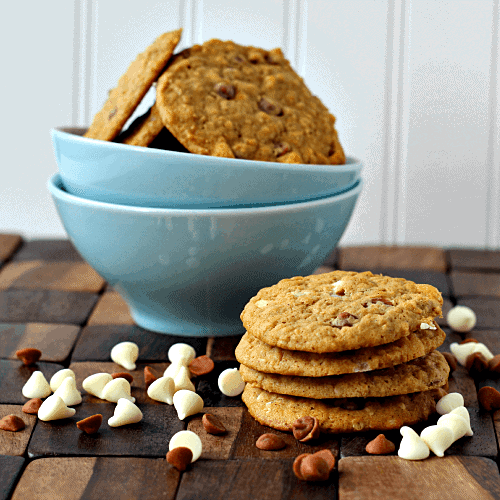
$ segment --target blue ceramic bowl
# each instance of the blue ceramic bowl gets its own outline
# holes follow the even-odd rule
[[[362,166],[358,160],[347,158],[347,164],[342,166],[285,164],[222,158],[133,146],[84,138],[84,129],[60,128],[51,131],[54,150],[63,184],[68,192],[91,200],[144,207],[194,209],[251,206],[292,203],[333,195],[354,187],[359,178]]]
[[[242,209],[186,210],[133,207],[93,201],[70,194],[64,190],[60,175],[55,175],[49,181],[48,186],[69,237],[84,259],[123,296],[136,323],[149,330],[187,336],[218,336],[244,333],[239,316],[245,304],[260,289],[292,276],[311,274],[333,250],[345,230],[362,187],[361,181],[347,193],[320,200],[279,206]]]

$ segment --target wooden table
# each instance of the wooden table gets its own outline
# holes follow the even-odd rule
[[[68,241],[23,241],[19,235],[0,235],[0,417],[13,413],[24,419],[28,427],[20,433],[0,432],[0,499],[178,499],[373,499],[500,499],[499,453],[500,411],[492,414],[479,409],[475,382],[462,367],[450,377],[450,390],[464,394],[475,436],[457,441],[442,458],[433,457],[419,462],[406,461],[396,456],[369,456],[364,447],[377,433],[325,436],[313,446],[299,443],[289,434],[270,431],[283,436],[288,446],[282,451],[261,451],[254,446],[258,436],[271,430],[251,419],[240,398],[224,397],[217,388],[217,375],[225,368],[238,366],[233,353],[239,337],[188,339],[199,355],[206,353],[215,361],[215,371],[197,381],[197,390],[209,410],[225,420],[229,431],[223,438],[206,434],[202,429],[200,415],[179,422],[173,407],[152,401],[145,395],[142,371],[146,364],[161,375],[169,346],[186,338],[153,333],[135,326],[122,299],[83,261]],[[444,312],[457,303],[472,307],[478,315],[477,327],[464,337],[473,337],[486,344],[494,354],[500,353],[500,252],[429,248],[389,247],[343,248],[333,254],[317,272],[326,272],[335,268],[381,272],[435,285],[442,291],[445,301]],[[135,372],[132,392],[145,416],[141,423],[112,429],[106,423],[116,405],[103,402],[86,394],[74,417],[63,421],[43,422],[20,411],[25,399],[21,394],[22,385],[36,368],[49,377],[64,366],[75,370],[78,388],[85,377],[99,371],[124,371],[109,359],[110,347],[123,340],[135,341],[140,347],[140,361]],[[301,482],[292,473],[292,462],[298,454],[323,448],[330,448],[337,457],[337,466],[329,481],[321,484]],[[202,456],[189,470],[181,474],[164,460],[170,439],[175,432],[188,428],[200,434],[204,447]],[[81,434],[74,422],[94,413],[102,413],[105,420],[97,436]],[[36,367],[25,368],[15,356],[15,350],[25,347],[38,347],[44,354]],[[444,318],[439,320],[448,336],[441,350],[449,350],[449,343],[463,338],[448,329]],[[399,446],[401,437],[396,430],[385,434]]]

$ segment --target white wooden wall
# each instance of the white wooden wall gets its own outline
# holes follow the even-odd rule
[[[500,248],[500,201],[499,0],[140,0],[51,0],[42,3],[30,0],[3,5],[1,97],[3,113],[1,122],[2,154],[0,177],[0,232],[19,232],[27,238],[66,236],[45,186],[47,178],[57,169],[51,149],[49,129],[59,125],[87,125],[131,60],[162,32],[184,26],[182,48],[214,37],[269,48],[280,46],[309,86],[336,115],[340,138],[347,153],[364,160],[365,189],[341,244],[413,244]],[[144,111],[154,97],[149,93],[138,112]]]

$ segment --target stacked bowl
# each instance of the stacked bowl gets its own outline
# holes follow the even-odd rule
[[[84,129],[52,129],[52,139],[59,170],[47,184],[69,237],[84,259],[124,297],[138,326],[157,332],[188,336],[219,336],[245,333],[239,317],[245,304],[260,289],[292,276],[311,274],[335,248],[349,221],[362,188],[361,162],[348,157],[345,165],[296,165],[212,157],[180,152],[133,146],[84,138]]]

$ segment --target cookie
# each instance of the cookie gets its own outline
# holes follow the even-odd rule
[[[424,357],[386,369],[361,373],[323,377],[306,377],[271,374],[257,371],[243,365],[240,366],[240,372],[243,379],[246,383],[273,393],[318,399],[339,398],[354,398],[385,397],[426,391],[444,386],[448,382],[449,366],[442,353],[435,351]]]
[[[92,124],[84,135],[88,138],[110,141],[117,137],[122,128],[151,86],[156,81],[171,57],[175,48],[180,40],[182,29],[160,35],[154,42],[131,63],[126,72],[119,80],[117,87],[113,89],[103,107],[94,117]]]
[[[261,290],[246,305],[241,315],[244,327],[252,335],[269,345],[284,349],[322,353],[327,352],[338,352],[386,344],[407,336],[423,323],[434,325],[433,318],[440,315],[443,301],[440,292],[432,285],[416,284],[408,280],[363,272],[334,271],[330,273],[282,280],[275,285]]]
[[[236,359],[241,363],[255,370],[270,373],[310,377],[320,377],[377,370],[407,362],[426,355],[438,347],[444,342],[446,335],[436,324],[436,329],[418,330],[394,342],[374,347],[336,353],[315,353],[287,350],[268,345],[246,332],[235,350]]]
[[[323,432],[338,433],[347,433],[361,431],[398,429],[404,425],[412,425],[420,421],[426,420],[435,410],[435,403],[436,391],[430,391],[384,398],[333,400],[320,400],[275,394],[251,386],[247,384],[242,395],[243,400],[252,416],[261,424],[283,431],[292,431],[292,425],[298,418],[308,415],[316,418]]]
[[[125,144],[145,147],[149,146],[158,135],[164,127],[155,103],[146,113],[135,120],[127,130],[118,137],[117,142]]]
[[[178,54],[159,80],[157,87],[157,102],[164,125],[191,153],[275,162],[318,164],[345,164],[345,156],[335,128],[335,118],[316,96],[312,94],[284,57],[280,49],[268,51],[259,48],[242,46],[231,41],[211,40],[201,45],[196,45]]]

